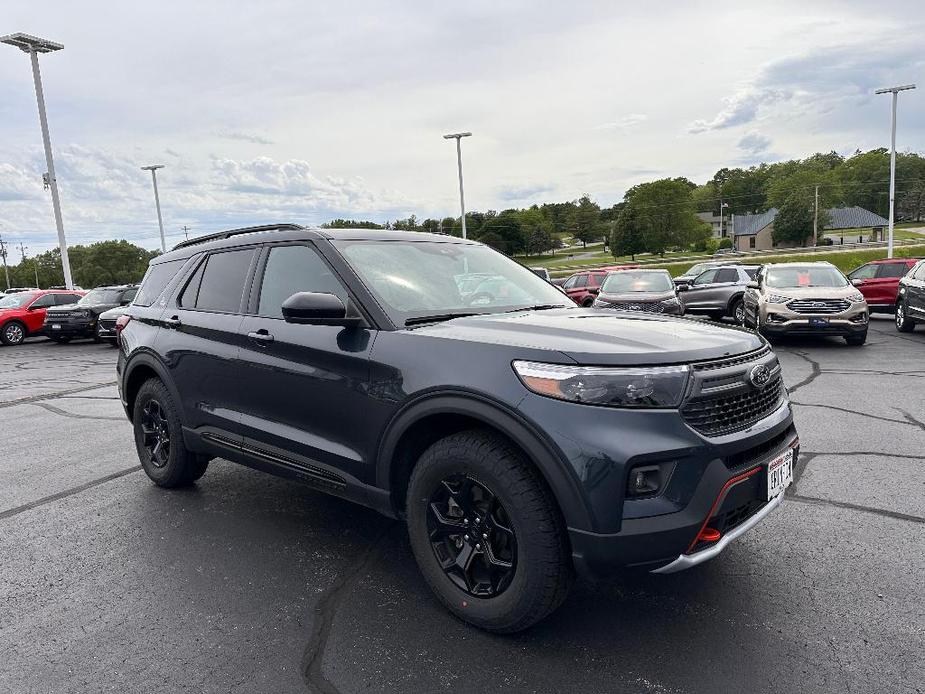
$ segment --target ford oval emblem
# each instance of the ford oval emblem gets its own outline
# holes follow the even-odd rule
[[[756,388],[762,388],[767,385],[771,377],[771,373],[767,366],[760,364],[752,368],[749,374],[749,380]]]

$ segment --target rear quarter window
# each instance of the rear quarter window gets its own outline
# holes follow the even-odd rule
[[[180,259],[150,265],[139,289],[134,297],[134,304],[140,306],[149,306],[153,304],[183,265],[186,259]]]

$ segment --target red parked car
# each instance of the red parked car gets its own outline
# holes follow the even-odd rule
[[[612,271],[638,268],[638,265],[620,265],[618,266],[610,266],[578,272],[569,277],[561,286],[568,296],[578,305],[588,307],[592,305],[600,290],[600,287],[608,272]]]
[[[47,307],[73,304],[86,293],[82,291],[37,290],[11,294],[0,299],[0,342],[5,345],[16,345],[22,343],[26,337],[42,333]]]
[[[906,274],[918,261],[914,258],[895,258],[871,261],[848,273],[847,277],[863,294],[871,312],[888,313],[893,313],[895,309],[900,278]]]

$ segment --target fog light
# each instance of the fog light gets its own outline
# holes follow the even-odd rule
[[[652,465],[648,466],[641,466],[631,469],[629,483],[627,492],[629,496],[637,496],[651,494],[658,492],[662,485],[662,479],[661,470],[658,465]]]

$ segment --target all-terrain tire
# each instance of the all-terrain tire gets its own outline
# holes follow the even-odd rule
[[[199,479],[206,471],[210,459],[187,450],[183,441],[181,424],[176,406],[169,391],[162,381],[153,377],[142,384],[136,397],[133,410],[133,422],[136,448],[142,467],[150,479],[159,486],[169,488],[187,485]],[[166,438],[166,447],[156,448],[156,441],[163,443]]]
[[[407,520],[411,545],[418,564],[426,580],[437,597],[457,617],[480,628],[497,633],[512,633],[526,629],[552,613],[565,599],[573,579],[573,569],[565,526],[551,492],[536,470],[513,445],[501,436],[483,430],[470,430],[454,434],[436,442],[422,454],[412,473],[407,495]],[[454,583],[439,563],[428,529],[428,514],[431,510],[431,500],[444,481],[455,476],[465,476],[475,480],[493,493],[505,512],[516,540],[513,574],[505,590],[491,597],[475,597]]]

